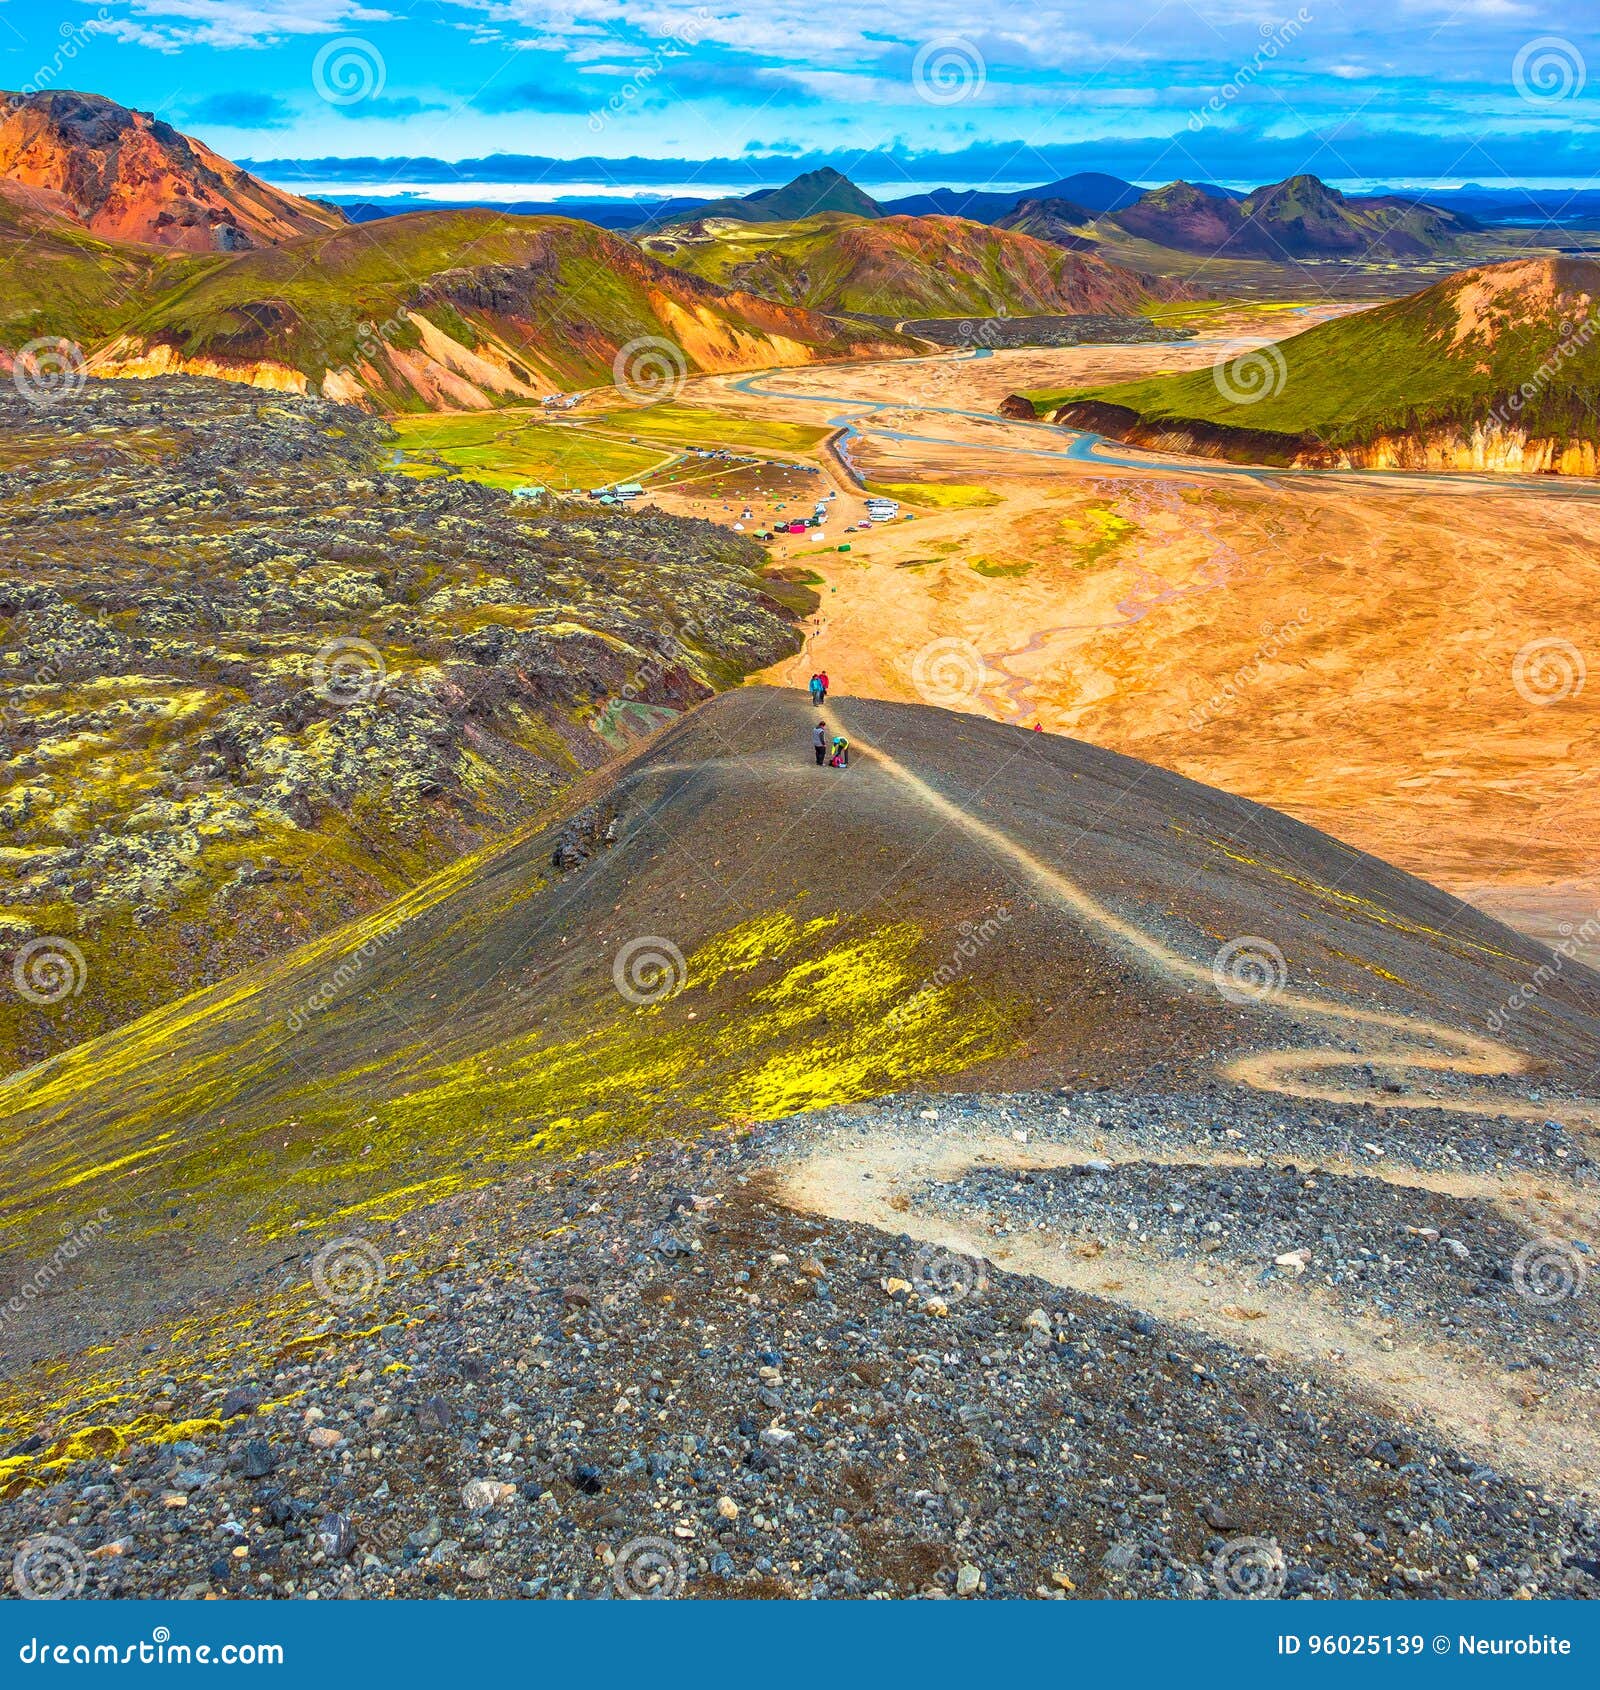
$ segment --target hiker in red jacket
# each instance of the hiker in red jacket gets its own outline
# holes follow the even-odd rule
[[[826,671],[820,671],[817,678],[820,683],[821,693],[821,697],[820,701],[825,704],[830,684],[829,678]]]

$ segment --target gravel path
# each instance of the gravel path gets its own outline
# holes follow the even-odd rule
[[[311,1274],[325,1295],[296,1326],[263,1321],[248,1361],[174,1322],[116,1346],[115,1364],[143,1367],[146,1404],[193,1435],[106,1450],[13,1497],[7,1524],[42,1579],[57,1567],[94,1596],[1109,1596],[1588,1596],[1600,1589],[1596,1521],[1580,1496],[1525,1483],[1315,1370],[1297,1369],[1107,1300],[934,1249],[915,1236],[796,1213],[778,1201],[779,1178],[829,1132],[885,1137],[935,1104],[908,1098],[527,1179],[346,1239],[234,1289],[228,1303],[270,1310]],[[1275,1212],[1345,1229],[1347,1263],[1394,1211],[1389,1189],[1373,1204],[1342,1179],[1307,1197],[1302,1174],[1141,1167],[1028,1179],[988,1169],[941,1190],[940,1201],[1069,1228],[1088,1202],[1142,1219],[1154,1257],[1181,1247],[1166,1196],[1226,1218],[1226,1247],[1243,1255],[1279,1240]],[[1458,1286],[1454,1255],[1395,1246],[1409,1269],[1355,1292],[1416,1308]],[[937,1107],[1017,1123],[1023,1099],[937,1099]],[[1470,1252],[1504,1246],[1504,1221],[1456,1217]],[[1562,1368],[1575,1360],[1570,1335],[1530,1337]]]

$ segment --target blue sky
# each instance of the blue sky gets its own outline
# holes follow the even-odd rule
[[[877,189],[986,184],[1018,188],[1089,167],[1152,183],[1180,176],[1251,185],[1307,168],[1337,184],[1539,180],[1600,186],[1600,22],[1580,22],[1579,9],[1502,0],[1213,0],[1181,5],[1149,0],[753,0],[680,4],[630,0],[421,0],[410,6],[368,0],[0,0],[0,80],[9,88],[48,86],[88,89],[155,113],[288,184],[327,190],[540,198],[564,193],[743,188],[828,161]]]

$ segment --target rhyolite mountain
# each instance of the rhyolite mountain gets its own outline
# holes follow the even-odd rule
[[[108,376],[202,375],[285,391],[315,393],[379,410],[483,406],[610,382],[619,352],[644,341],[685,373],[905,351],[906,343],[787,304],[732,293],[659,264],[624,237],[569,218],[512,216],[486,209],[452,209],[353,225],[336,209],[281,193],[165,123],[97,96],[60,91],[14,99],[0,128],[0,370],[33,341],[58,337],[75,345],[91,373]],[[871,203],[838,177],[838,198],[856,209]]]
[[[336,208],[279,191],[149,113],[131,110],[99,95],[60,90],[0,96],[0,181],[35,207],[104,239],[199,252],[246,250],[341,225],[346,219]]]
[[[1145,445],[1253,461],[1312,466],[1522,471],[1594,476],[1600,451],[1600,345],[1591,329],[1600,295],[1600,261],[1567,257],[1520,260],[1463,271],[1409,297],[1325,323],[1237,361],[1223,380],[1210,370],[1049,396],[1034,401],[1053,420]]]
[[[13,353],[30,342],[62,335],[89,347],[109,336],[168,287],[180,284],[200,261],[147,246],[104,240],[89,233],[79,222],[51,209],[30,191],[0,181],[0,370],[10,369]]]
[[[797,304],[721,287],[667,266],[618,235],[567,218],[510,218],[477,208],[402,216],[380,226],[349,227],[235,257],[159,301],[91,360],[96,370],[113,375],[204,374],[331,397],[377,409],[475,407],[610,382],[627,347],[658,355],[687,373],[888,354],[907,349],[876,331],[837,322]]]

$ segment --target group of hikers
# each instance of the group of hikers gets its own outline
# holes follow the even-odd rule
[[[813,731],[813,742],[817,766],[840,768],[848,767],[848,741],[843,734],[835,734],[830,738],[825,722],[819,719]]]
[[[849,740],[841,733],[830,735],[824,720],[818,719],[813,732],[813,743],[816,765],[837,768],[848,767]],[[830,682],[825,671],[812,674],[808,685],[813,708],[819,707],[825,702]]]

